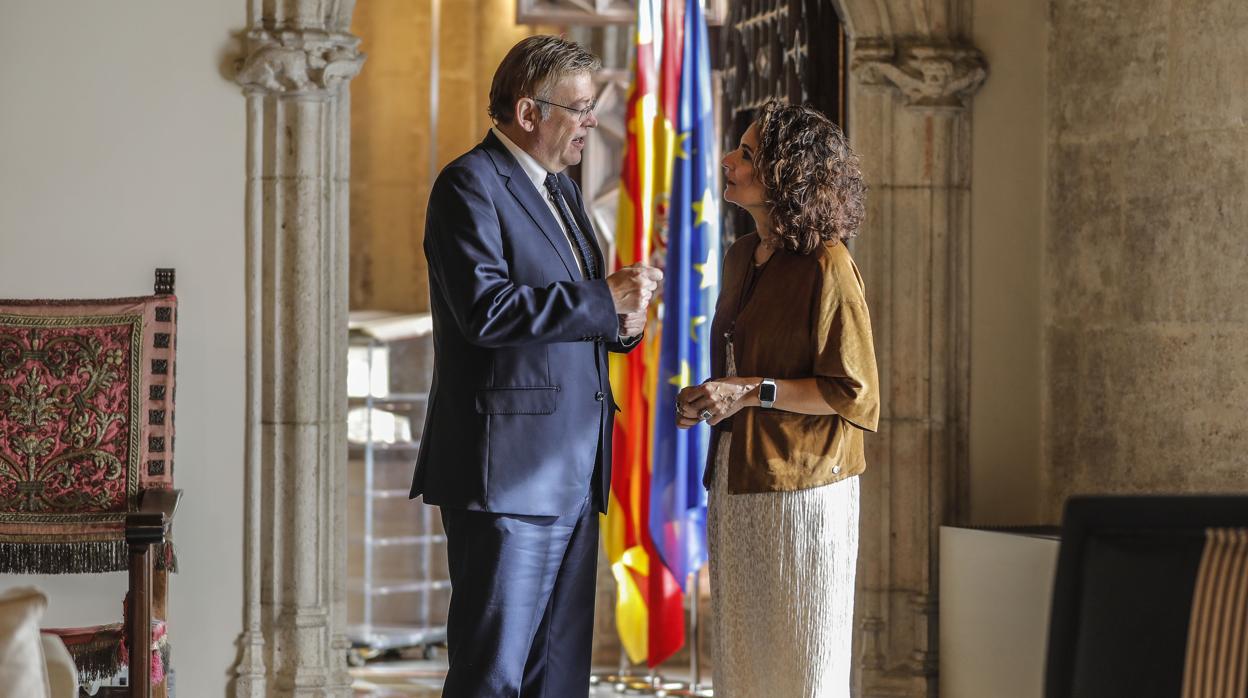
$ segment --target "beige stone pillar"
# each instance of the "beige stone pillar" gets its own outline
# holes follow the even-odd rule
[[[348,251],[349,81],[363,65],[357,39],[348,34],[353,3],[289,0],[281,3],[253,2],[244,58],[235,77],[246,93],[248,129],[246,213],[247,277],[247,342],[245,582],[245,615],[234,689],[237,696],[349,696],[351,687],[346,665],[344,570],[345,566],[345,371]]]
[[[868,440],[869,469],[863,477],[858,607],[859,695],[869,698],[936,696],[937,646],[936,597],[938,526],[956,521],[965,501],[969,375],[969,271],[970,119],[965,102],[987,75],[981,53],[956,41],[926,38],[886,39],[866,37],[854,39],[849,128],[870,185],[866,227],[853,247],[867,284],[882,384],[883,409],[879,433]]]

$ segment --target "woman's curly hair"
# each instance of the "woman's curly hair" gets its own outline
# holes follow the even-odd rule
[[[809,107],[783,104],[773,101],[764,107],[758,120],[759,146],[754,155],[755,176],[759,178],[766,191],[766,204],[775,233],[782,247],[799,254],[809,254],[821,245],[832,241],[843,242],[857,235],[865,214],[864,200],[867,187],[860,169],[859,160],[841,129],[820,112]]]

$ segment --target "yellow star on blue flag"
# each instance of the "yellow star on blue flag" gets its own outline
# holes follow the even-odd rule
[[[691,383],[691,369],[688,361],[682,361],[679,372],[671,377],[668,381],[669,384],[676,386],[678,390],[685,388]]]
[[[689,153],[686,147],[688,141],[691,135],[689,131],[684,131],[677,134],[677,139],[675,145],[675,158],[682,160],[687,160],[689,157]]]
[[[706,261],[700,264],[694,264],[693,267],[701,276],[701,280],[700,289],[705,289],[717,287],[719,278],[718,259],[715,248],[708,248]]]
[[[694,317],[691,321],[690,334],[691,338],[694,343],[698,343],[698,328],[707,322],[707,317],[704,315]]]
[[[715,215],[717,212],[717,201],[710,189],[708,187],[703,193],[701,200],[693,203],[692,208],[697,215],[694,224],[695,227],[706,224],[709,220],[716,220]]]

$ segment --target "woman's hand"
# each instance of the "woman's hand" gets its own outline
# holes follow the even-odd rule
[[[712,426],[730,417],[744,407],[757,406],[757,388],[759,381],[753,378],[739,377],[725,377],[719,379],[709,380],[699,385],[684,388],[677,396],[676,405],[678,414],[677,426],[685,430],[704,420]]]

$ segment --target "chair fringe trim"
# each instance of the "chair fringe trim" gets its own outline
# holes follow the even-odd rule
[[[119,636],[101,638],[71,646],[67,644],[67,648],[77,668],[80,681],[85,682],[108,679],[116,675],[125,666],[121,660],[118,648],[120,640]]]
[[[103,636],[90,641],[71,645],[67,644],[67,648],[77,668],[80,683],[108,680],[114,678],[124,669],[128,667],[128,659],[120,650],[120,635]],[[153,682],[157,685],[162,683],[169,673],[171,664],[171,645],[167,641],[159,643],[155,652],[158,656],[155,660],[161,662],[161,669],[158,673],[160,679]]]
[[[123,571],[128,570],[128,545],[124,540],[110,541],[31,543],[0,542],[0,573],[13,574],[62,574],[99,573]],[[177,561],[173,542],[156,545],[155,563],[157,568],[171,572],[177,572]]]

